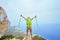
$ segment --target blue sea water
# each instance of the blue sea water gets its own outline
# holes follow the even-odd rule
[[[33,28],[33,33],[35,33],[42,36],[47,39],[50,40],[60,40],[60,24],[42,24],[44,25],[39,25],[39,27],[36,27],[35,30]]]

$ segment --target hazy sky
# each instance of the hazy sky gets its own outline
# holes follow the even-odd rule
[[[10,21],[11,21],[12,25],[14,22],[16,24],[17,23],[19,19],[19,15],[22,14],[24,15],[22,16],[28,17],[28,16],[32,17],[36,15],[38,17],[38,21],[41,22],[38,24],[53,24],[57,23],[55,24],[60,23],[60,7],[59,3],[60,5],[60,0],[3,0],[5,1],[1,0],[0,1],[0,6],[2,6],[6,11]]]

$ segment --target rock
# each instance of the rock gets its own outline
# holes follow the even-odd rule
[[[3,8],[1,6],[0,8],[0,34],[3,34],[7,29],[10,25],[10,21],[8,19],[7,14]]]
[[[14,36],[15,37],[20,37],[20,36],[24,37],[26,35],[24,33],[17,29],[15,28],[18,26],[10,26],[9,28],[5,33],[5,35],[10,35],[10,34]]]
[[[47,40],[41,36],[37,35],[36,35],[31,39],[34,40]]]
[[[32,39],[29,35],[27,39],[26,36],[22,39],[25,40],[47,40],[41,36],[33,34],[32,37]]]

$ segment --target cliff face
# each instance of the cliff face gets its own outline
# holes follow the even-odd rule
[[[3,33],[4,35],[4,33],[10,25],[10,23],[8,19],[7,15],[5,11],[1,6],[0,9],[0,37]]]

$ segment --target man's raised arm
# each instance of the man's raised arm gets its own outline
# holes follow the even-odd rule
[[[37,17],[35,16],[32,18],[32,20]]]
[[[26,20],[26,18],[24,16],[20,15],[20,16]]]

